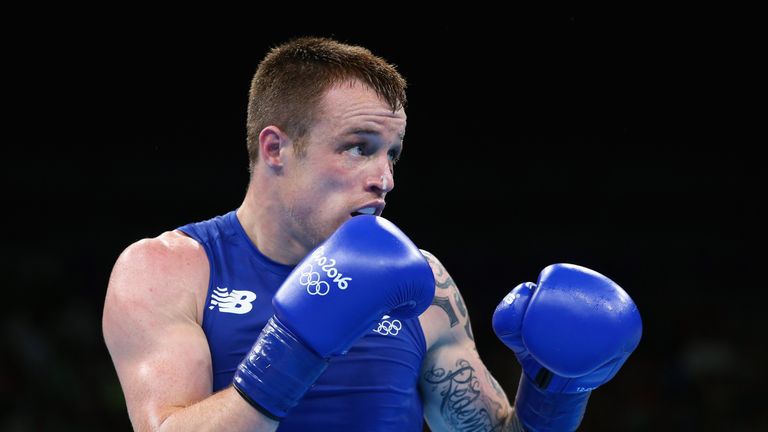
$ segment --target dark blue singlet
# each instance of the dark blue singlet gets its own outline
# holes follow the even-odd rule
[[[423,430],[423,412],[418,390],[419,369],[426,350],[425,338],[417,317],[403,321],[385,318],[353,346],[345,356],[331,358],[330,365],[300,402],[281,423],[278,431],[389,431],[406,432]],[[235,369],[250,349],[272,312],[271,300],[274,294],[292,270],[293,266],[279,264],[264,256],[249,239],[236,216],[235,210],[207,221],[185,225],[179,229],[203,245],[210,263],[210,279],[203,321],[203,327],[211,352],[213,372],[213,391],[217,391],[231,384]]]

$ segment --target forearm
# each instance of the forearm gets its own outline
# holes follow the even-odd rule
[[[450,351],[442,351],[437,363],[422,372],[422,393],[428,402],[425,408],[425,415],[432,431],[476,430],[481,431],[523,431],[514,409],[511,405],[504,391],[476,355],[454,358]],[[452,362],[446,364],[446,360]]]
[[[504,431],[515,432],[525,432],[525,430],[517,417],[514,407],[510,416],[505,422],[500,430]]]
[[[225,430],[233,432],[243,431],[256,432],[275,431],[280,423],[267,417],[259,412],[240,396],[234,388],[230,386],[190,406],[176,409],[157,426],[148,429],[159,432],[186,431],[218,431]]]

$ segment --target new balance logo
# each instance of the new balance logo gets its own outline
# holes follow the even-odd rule
[[[252,310],[252,302],[257,298],[256,294],[250,291],[236,290],[228,292],[228,288],[224,288],[216,287],[214,291],[211,295],[211,299],[209,309],[213,310],[217,305],[220,312],[239,314],[245,314]]]
[[[382,335],[389,335],[393,336],[397,335],[402,328],[402,324],[400,320],[396,319],[390,319],[390,316],[384,315],[381,322],[379,323],[377,328],[372,330]]]

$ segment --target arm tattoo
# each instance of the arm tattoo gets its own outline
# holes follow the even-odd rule
[[[441,308],[445,311],[449,318],[450,322],[450,327],[453,327],[460,322],[459,321],[456,314],[453,309],[453,307],[447,297],[441,297],[435,296],[431,304],[437,306]]]
[[[440,412],[443,418],[453,431],[502,431],[514,425],[505,426],[504,409],[500,403],[490,399],[483,393],[475,370],[467,360],[461,359],[456,362],[456,369],[448,370],[434,366],[424,374],[425,381],[432,385],[432,391],[439,391],[442,398],[440,408]]]
[[[427,259],[430,263],[432,268],[435,273],[435,284],[437,288],[443,289],[447,289],[456,285],[452,279],[445,270],[441,263],[431,253],[421,250],[422,253]]]
[[[467,311],[463,301],[463,299],[458,290],[457,288],[455,291],[454,289],[454,299],[460,312],[462,316],[466,317],[467,315]]]
[[[453,287],[453,298],[462,317],[467,317],[467,310],[462,297],[455,285],[454,281],[445,271],[443,266],[439,263],[435,257],[428,252],[422,250],[421,252],[433,266],[433,269],[436,269],[436,288],[447,289]],[[438,306],[444,310],[448,316],[450,321],[450,328],[459,323],[457,316],[447,297],[443,297],[435,296],[433,300],[432,305]],[[465,331],[470,340],[475,341],[469,319],[464,326]]]
[[[468,319],[464,327],[465,331],[466,332],[468,337],[473,341],[474,341],[474,338],[472,329],[469,321]]]
[[[455,286],[455,284],[452,278],[448,275],[444,271],[442,267],[440,267],[437,275],[436,282],[436,287],[442,289],[447,289],[453,286]],[[442,277],[444,274],[447,275],[447,279],[441,282],[438,281],[443,278]]]

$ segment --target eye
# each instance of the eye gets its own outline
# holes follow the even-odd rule
[[[357,144],[349,145],[345,151],[353,155],[354,156],[362,156],[366,154],[365,151],[365,144],[361,143]]]

